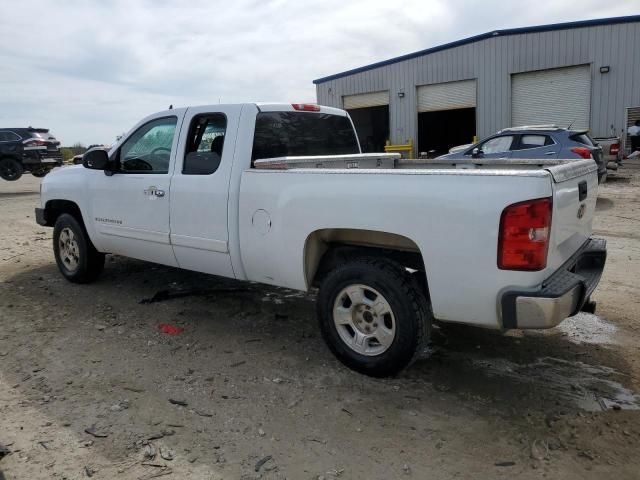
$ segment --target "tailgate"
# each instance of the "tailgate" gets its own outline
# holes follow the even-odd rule
[[[553,178],[553,201],[552,230],[550,240],[547,268],[555,270],[565,263],[590,237],[592,232],[592,223],[595,211],[598,189],[597,172],[598,168],[594,160],[582,160],[569,162],[547,168]]]

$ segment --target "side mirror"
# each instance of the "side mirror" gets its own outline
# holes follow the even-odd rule
[[[472,151],[472,156],[473,158],[477,158],[483,155],[483,151],[478,147],[475,147]]]
[[[97,170],[105,170],[109,165],[109,159],[107,151],[100,149],[95,149],[87,152],[83,155],[82,159],[82,163],[85,168]]]

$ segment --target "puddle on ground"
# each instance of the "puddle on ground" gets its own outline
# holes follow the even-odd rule
[[[589,365],[579,361],[570,361],[549,357],[543,357],[533,363],[520,365],[505,359],[489,359],[473,361],[474,365],[483,370],[486,375],[493,378],[500,377],[521,383],[546,393],[552,393],[560,399],[571,402],[583,410],[592,411],[608,410],[612,408],[617,408],[629,410],[640,410],[640,396],[613,379],[623,375],[610,367]]]
[[[614,338],[617,328],[614,324],[607,322],[596,315],[580,312],[578,314],[563,321],[557,328],[566,335],[569,340],[573,343],[580,344],[612,344],[617,343]]]
[[[296,290],[292,290],[283,288],[276,288],[274,291],[265,293],[265,295],[262,299],[263,302],[271,302],[277,304],[283,304],[286,299],[291,299],[306,298],[312,301],[315,301],[315,296],[306,292]]]

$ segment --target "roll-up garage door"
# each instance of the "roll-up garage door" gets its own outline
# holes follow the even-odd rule
[[[375,92],[344,96],[343,99],[343,109],[353,109],[369,107],[389,105],[389,91],[379,91]]]
[[[460,81],[419,86],[417,90],[418,104],[418,112],[424,112],[470,108],[476,107],[476,80],[466,80]]]
[[[544,124],[555,124],[560,127],[566,127],[572,124],[574,128],[589,128],[591,85],[590,65],[570,67],[515,74],[512,75],[512,122],[513,126]]]

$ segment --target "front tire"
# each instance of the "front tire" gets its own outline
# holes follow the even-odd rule
[[[354,370],[373,377],[386,377],[395,375],[414,361],[430,335],[432,315],[425,294],[420,291],[418,284],[402,266],[392,261],[379,258],[363,258],[350,261],[338,267],[327,275],[321,285],[317,305],[321,332],[330,349],[342,363]]]
[[[7,181],[15,181],[19,179],[22,175],[24,171],[22,164],[14,158],[5,158],[0,160],[0,178],[1,178]]]
[[[85,229],[76,218],[69,214],[63,214],[58,217],[54,227],[53,240],[54,254],[59,270],[66,279],[74,283],[88,283],[96,279],[103,271],[105,256],[96,250],[88,236]]]

